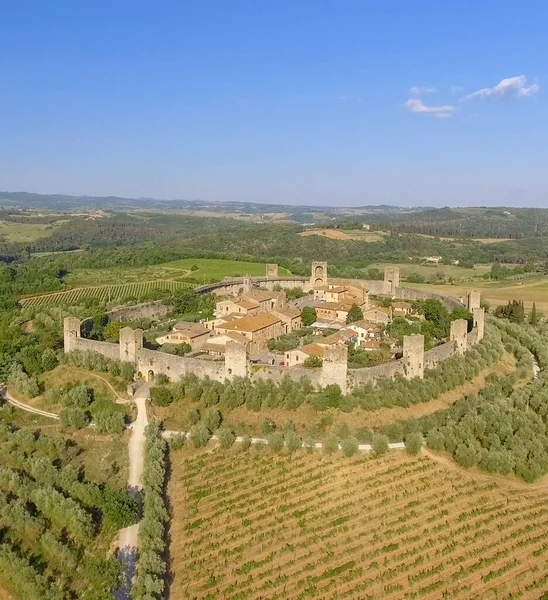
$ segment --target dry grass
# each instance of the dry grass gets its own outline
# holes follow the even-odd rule
[[[465,284],[449,285],[408,284],[408,287],[427,289],[442,294],[449,294],[455,296],[464,295],[472,289],[480,291],[483,298],[487,300],[493,308],[512,300],[523,300],[526,310],[530,310],[534,301],[539,310],[548,314],[548,279],[544,277],[534,277],[521,282],[511,281],[501,281],[477,282]]]
[[[247,599],[358,598],[427,598],[488,599],[516,597],[539,598],[548,588],[546,558],[548,551],[548,494],[545,484],[527,485],[465,472],[425,454],[415,458],[396,451],[377,459],[363,455],[351,459],[299,453],[291,459],[267,453],[209,452],[187,458],[182,450],[172,456],[172,475],[168,490],[173,514],[170,532],[171,600],[217,598]]]
[[[297,234],[303,237],[314,235],[318,235],[332,239],[341,240],[354,240],[366,242],[373,242],[382,241],[384,237],[382,233],[365,231],[347,231],[332,229],[313,229]]]

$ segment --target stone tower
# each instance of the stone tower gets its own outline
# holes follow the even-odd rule
[[[455,342],[455,348],[458,354],[463,354],[467,349],[467,342],[468,340],[467,335],[468,325],[468,321],[464,319],[459,319],[451,322],[450,335],[450,340]]]
[[[76,343],[76,339],[81,337],[81,323],[79,319],[74,317],[66,317],[63,322],[64,332],[64,352],[66,353],[76,349],[77,345]]]
[[[327,285],[327,268],[328,270],[327,262],[322,262],[314,261],[312,264],[311,274],[311,278],[310,282],[313,289],[318,287]]]
[[[404,376],[408,379],[412,379],[416,377],[423,378],[424,374],[424,335],[418,334],[408,335],[403,337],[403,356]]]
[[[267,264],[266,267],[266,277],[269,278],[277,278],[278,276],[278,265],[276,264]]]
[[[135,330],[129,327],[120,328],[120,340],[119,344],[120,352],[120,361],[125,362],[129,362],[135,364],[137,360],[139,352],[143,347],[143,332],[140,328]]]
[[[250,275],[246,275],[243,280],[243,293],[248,293],[252,291],[252,283]]]
[[[477,340],[478,342],[482,340],[484,336],[485,324],[485,309],[482,307],[474,307],[472,313],[473,311],[473,324],[477,329]]]
[[[248,366],[247,353],[245,344],[235,341],[228,341],[225,348],[225,357],[224,361],[225,369],[225,378],[231,380],[237,377],[245,378],[248,374]]]
[[[470,291],[467,296],[467,308],[472,313],[475,308],[479,308],[481,303],[481,295],[479,291]]]
[[[383,293],[391,295],[393,298],[396,294],[396,289],[400,287],[400,271],[399,267],[386,267],[384,272],[384,276]]]
[[[348,347],[343,344],[340,345],[337,344],[325,347],[320,379],[321,386],[325,387],[329,385],[338,384],[343,394],[347,394]]]

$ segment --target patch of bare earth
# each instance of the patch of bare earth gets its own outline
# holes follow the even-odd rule
[[[426,454],[412,457],[399,450],[379,459],[364,454],[351,459],[299,452],[290,459],[264,452],[216,451],[187,457],[184,450],[172,455],[172,474],[168,489],[173,514],[170,527],[171,600],[216,598],[281,599],[316,598],[453,598],[461,599],[538,598],[548,589],[548,574],[545,567],[548,554],[548,495],[544,489],[522,485],[517,494],[514,483],[453,468]]]
[[[320,229],[316,230],[310,230],[297,234],[304,237],[315,235],[323,236],[331,239],[342,240],[371,241],[378,241],[383,239],[381,235],[371,232],[364,231],[364,232],[349,233],[344,231],[332,229]]]

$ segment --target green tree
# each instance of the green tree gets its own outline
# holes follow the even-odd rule
[[[195,447],[198,448],[205,446],[207,444],[210,435],[208,430],[205,425],[201,424],[192,428],[190,432],[190,438]]]
[[[534,302],[533,301],[532,309],[530,317],[530,321],[531,325],[536,326],[538,325],[538,319],[536,307],[536,303]]]
[[[357,453],[359,448],[359,442],[355,437],[351,436],[342,439],[341,444],[342,449],[345,456],[350,457]]]
[[[173,397],[171,391],[165,387],[155,386],[150,389],[150,397],[153,403],[159,406],[167,406],[172,403]]]
[[[112,341],[118,342],[120,337],[120,329],[126,325],[121,322],[117,321],[113,321],[108,323],[103,330],[103,335],[105,339]]]
[[[302,440],[294,431],[288,430],[285,435],[285,443],[288,453],[291,454],[298,450],[302,447]]]
[[[323,360],[318,356],[317,356],[312,355],[307,357],[303,363],[302,363],[304,367],[310,368],[314,368],[321,367],[323,364]]]
[[[477,461],[477,457],[476,452],[473,446],[467,444],[461,443],[457,448],[455,452],[455,459],[459,465],[465,468],[470,468],[476,465]]]
[[[89,419],[83,409],[76,406],[70,406],[72,407],[67,407],[62,410],[59,415],[61,423],[67,426],[71,427],[75,429],[81,429],[87,426]]]
[[[301,319],[303,326],[307,327],[313,324],[317,319],[317,314],[315,308],[306,306],[302,310],[301,315]]]
[[[215,409],[209,409],[205,415],[203,420],[203,424],[211,431],[216,431],[220,427],[222,420],[222,416],[219,410]]]
[[[336,434],[332,433],[328,433],[325,437],[323,441],[323,449],[325,453],[329,455],[335,453],[339,448],[339,440]]]
[[[228,427],[225,426],[220,428],[217,432],[217,436],[220,448],[226,449],[230,448],[234,443],[236,439],[236,436],[232,430]]]
[[[421,451],[424,441],[422,434],[419,432],[410,432],[405,438],[405,445],[407,452],[411,455],[417,455]]]
[[[353,304],[347,314],[346,323],[349,324],[359,321],[363,319],[363,313],[360,307],[357,304]]]
[[[51,348],[46,348],[43,352],[41,357],[42,367],[43,371],[50,371],[54,369],[58,365],[58,361],[56,352]]]
[[[373,436],[372,444],[372,448],[375,454],[379,456],[386,454],[389,449],[389,441],[387,436],[382,434],[378,434]]]
[[[280,432],[276,431],[272,433],[267,437],[267,443],[269,447],[273,453],[280,453],[284,446],[284,435]]]

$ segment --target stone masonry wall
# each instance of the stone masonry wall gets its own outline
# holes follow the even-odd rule
[[[439,363],[448,358],[454,353],[454,346],[453,342],[446,342],[435,347],[425,352],[424,359],[425,369],[432,369],[436,367]]]

